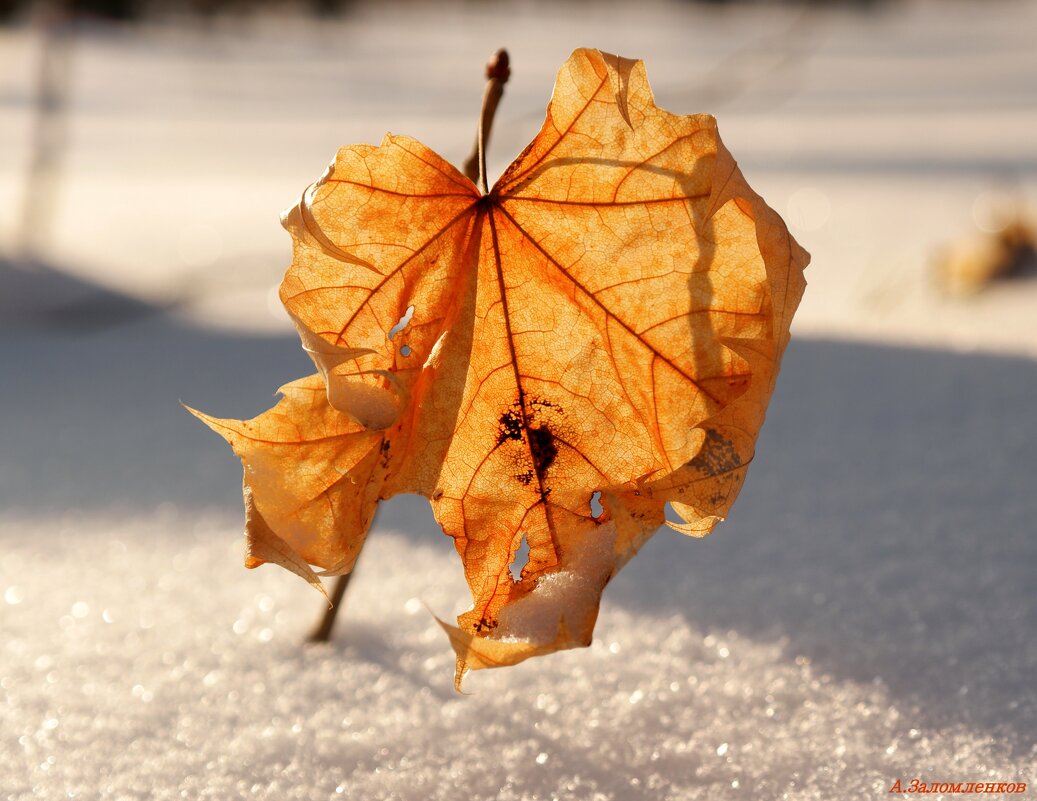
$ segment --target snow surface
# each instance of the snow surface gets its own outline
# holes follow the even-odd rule
[[[978,197],[1007,174],[1032,199],[1037,167],[1037,7],[1031,3],[891,5],[875,15],[757,5],[733,14],[697,4],[458,6],[363,6],[328,28],[290,18],[240,24],[222,20],[210,34],[183,28],[83,33],[77,41],[70,142],[46,261],[61,272],[8,275],[0,300],[0,752],[0,799],[451,799],[823,799],[887,798],[893,781],[1037,781],[1037,417],[1037,290],[1024,279],[962,303],[926,291],[933,250],[970,230]],[[785,215],[814,258],[797,339],[791,345],[747,484],[728,521],[702,542],[663,529],[607,588],[593,646],[467,677],[465,697],[452,691],[453,652],[428,610],[448,619],[469,605],[457,558],[420,498],[400,498],[381,509],[331,645],[299,644],[324,607],[318,595],[284,570],[241,568],[239,465],[227,447],[177,406],[177,398],[218,415],[248,417],[271,405],[276,386],[313,368],[268,297],[289,250],[275,217],[347,141],[377,141],[385,129],[416,135],[456,162],[465,157],[481,83],[476,66],[500,43],[510,46],[515,69],[491,148],[500,169],[536,130],[554,70],[574,46],[587,44],[646,58],[659,100],[669,108],[717,111],[722,132],[756,188]],[[13,243],[28,127],[32,36],[0,31],[0,245]],[[108,317],[46,307],[48,298],[94,298]]]

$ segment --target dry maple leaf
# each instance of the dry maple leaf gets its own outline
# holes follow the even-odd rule
[[[403,492],[424,494],[460,555],[475,605],[447,630],[457,655],[457,682],[466,669],[512,665],[533,655],[589,644],[603,587],[662,523],[668,501],[685,522],[672,527],[702,537],[726,514],[743,482],[800,296],[807,257],[778,217],[747,185],[709,115],[677,116],[655,107],[642,62],[580,49],[562,66],[541,132],[486,195],[438,155],[411,138],[387,135],[380,146],[349,146],[282,220],[294,239],[294,258],[279,292],[319,373],[287,385],[278,406],[248,422],[200,417],[228,440],[244,463],[249,566],[278,563],[321,586],[311,564],[334,576],[352,570],[378,502]],[[530,554],[517,582],[509,571],[524,537]]]

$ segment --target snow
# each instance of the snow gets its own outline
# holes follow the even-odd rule
[[[559,570],[540,579],[530,594],[501,610],[493,638],[531,643],[540,646],[546,646],[555,641],[566,620],[587,620],[598,606],[602,587],[615,567],[614,552],[617,530],[614,521],[608,521],[595,530],[593,536],[585,536],[573,544],[571,565],[566,570]],[[522,566],[518,565],[519,576]]]
[[[329,28],[285,18],[199,31],[87,32],[77,41],[71,141],[46,261],[61,272],[5,275],[0,340],[0,799],[457,799],[884,799],[895,780],[1032,782],[1037,775],[1037,503],[1032,483],[1037,473],[1037,289],[1023,278],[962,302],[928,291],[933,253],[974,229],[977,200],[1006,174],[1032,203],[1037,161],[1036,6],[909,2],[871,14],[751,5],[734,14],[695,4],[515,6],[360,6]],[[606,589],[593,646],[466,677],[466,697],[453,692],[453,653],[431,613],[448,619],[469,605],[457,557],[420,498],[401,498],[381,509],[330,645],[301,645],[324,606],[319,595],[285,570],[241,568],[240,466],[233,454],[176,403],[243,418],[269,407],[275,387],[313,368],[269,293],[289,253],[276,219],[345,141],[378,141],[385,129],[416,135],[456,162],[465,156],[481,85],[476,66],[500,43],[511,47],[514,68],[491,149],[499,169],[536,129],[554,69],[576,44],[646,56],[660,103],[717,112],[724,137],[755,187],[786,216],[813,257],[809,288],[746,487],[728,520],[702,542],[662,529]],[[27,137],[31,35],[0,30],[0,247],[12,250]],[[42,281],[58,306],[99,295],[108,318],[44,307]],[[733,82],[711,68],[745,63]],[[401,23],[436,36],[399,36]]]

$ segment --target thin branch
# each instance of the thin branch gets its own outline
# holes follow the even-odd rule
[[[350,573],[336,577],[330,597],[330,605],[326,610],[318,626],[314,628],[308,636],[306,641],[316,643],[330,641],[333,627],[345,593],[354,572]]]
[[[487,85],[484,92],[481,115],[473,151],[464,164],[464,172],[467,177],[478,185],[483,194],[488,194],[486,162],[486,151],[496,110],[503,93],[503,88],[510,76],[509,57],[507,51],[502,48],[497,51],[486,66]]]

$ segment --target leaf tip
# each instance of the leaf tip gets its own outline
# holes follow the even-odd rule
[[[226,436],[221,430],[221,420],[205,413],[188,405],[178,398],[178,402],[181,407],[212,430],[220,434],[226,438]]]

